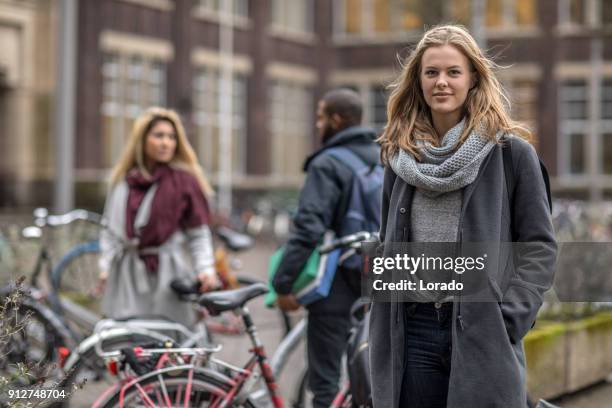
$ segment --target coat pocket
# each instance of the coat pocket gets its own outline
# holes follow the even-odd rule
[[[508,289],[505,293],[500,305],[507,331],[512,343],[516,344],[522,339],[533,326],[538,312],[542,304],[541,296],[523,282],[518,279],[514,279],[510,281]]]

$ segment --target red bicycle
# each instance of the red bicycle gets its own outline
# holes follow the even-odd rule
[[[136,348],[104,353],[105,358],[111,370],[120,376],[120,381],[98,398],[93,407],[208,407],[212,408],[272,406],[278,408],[285,406],[266,354],[246,304],[251,300],[268,292],[267,285],[259,283],[246,287],[233,290],[203,294],[197,302],[214,314],[232,311],[241,317],[252,346],[250,350],[251,355],[244,367],[236,367],[211,357],[220,348],[174,348],[170,345],[160,348]],[[331,407],[346,408],[351,406],[349,388],[343,386]],[[260,383],[262,378],[265,386]]]

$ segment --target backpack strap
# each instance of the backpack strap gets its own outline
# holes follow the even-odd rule
[[[510,208],[514,207],[513,206],[513,202],[515,182],[511,144],[512,146],[511,138],[505,136],[503,140],[504,144],[502,147],[503,158],[504,172],[508,196],[510,203]]]
[[[502,148],[503,154],[503,160],[506,183],[509,198],[511,207],[512,209],[515,185],[516,184],[513,166],[512,151],[512,139],[508,137],[503,137],[504,144]],[[545,185],[549,210],[552,214],[552,198],[550,185],[550,181],[547,169],[541,159],[538,158],[541,172]]]
[[[327,149],[322,153],[328,154],[337,159],[341,162],[346,164],[355,173],[364,168],[365,167],[369,167],[359,156],[350,149],[346,147],[338,146],[340,147],[334,147]]]
[[[550,183],[549,175],[547,170],[543,162],[540,159],[540,167],[541,171],[545,184],[546,189],[549,208],[550,213],[552,214],[552,199]]]

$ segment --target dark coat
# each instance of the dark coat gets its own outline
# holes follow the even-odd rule
[[[502,280],[496,276],[488,277],[499,290],[500,302],[464,302],[455,298],[453,307],[452,342],[452,358],[447,408],[480,407],[526,408],[525,361],[522,339],[532,326],[542,301],[542,294],[552,285],[556,252],[556,247],[545,187],[537,155],[533,147],[521,139],[513,137],[512,148],[512,161],[516,183],[511,206],[505,182],[502,147],[496,145],[485,159],[476,180],[464,189],[457,242],[509,242],[513,241],[549,243],[515,261],[510,257],[499,265],[511,278]],[[384,303],[373,303],[370,320],[370,354],[373,400],[376,408],[398,407],[404,368],[404,307],[398,302]],[[381,243],[410,242],[410,211],[414,187],[406,183],[387,166],[384,183],[381,226]]]
[[[284,255],[273,281],[274,289],[280,294],[289,294],[293,284],[308,258],[327,230],[332,230],[338,234],[344,214],[348,205],[353,174],[350,168],[330,155],[321,154],[326,150],[332,147],[342,146],[347,147],[367,164],[373,165],[379,163],[380,148],[374,141],[376,135],[373,129],[358,127],[351,127],[341,131],[324,143],[322,147],[307,158],[304,165],[304,170],[307,174],[304,186],[300,193],[298,209],[293,221],[294,228],[287,243]],[[340,304],[353,301],[355,296],[348,296],[349,300]],[[344,312],[350,305],[342,307],[338,312]],[[334,293],[334,298],[342,297],[340,293]],[[338,285],[334,282],[333,291]],[[325,312],[330,312],[329,307]]]

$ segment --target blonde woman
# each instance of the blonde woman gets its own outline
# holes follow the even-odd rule
[[[545,184],[535,150],[525,139],[528,132],[509,118],[503,90],[492,71],[494,64],[486,58],[466,29],[455,25],[444,25],[428,30],[404,62],[402,71],[393,85],[388,104],[388,123],[380,139],[385,175],[380,238],[386,255],[391,256],[391,243],[404,242],[536,242],[544,244],[515,261],[510,257],[499,265],[503,274],[487,277],[499,298],[489,302],[467,302],[462,294],[422,293],[426,301],[410,302],[373,303],[370,324],[370,356],[374,407],[462,408],[469,407],[525,408],[526,404],[525,363],[522,340],[534,321],[542,300],[542,293],[552,285],[556,250]],[[515,186],[508,192],[504,169],[504,149],[511,146]]]
[[[210,215],[207,199],[213,192],[204,175],[186,136],[182,123],[175,111],[159,108],[150,108],[136,120],[124,152],[112,173],[109,193],[104,211],[110,231],[101,233],[101,263],[102,279],[106,281],[102,310],[108,317],[117,318],[158,315],[189,325],[194,323],[195,315],[190,305],[180,301],[169,286],[172,279],[179,277],[199,278],[203,291],[218,286],[218,279],[215,271],[211,232],[208,226]]]

